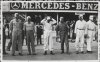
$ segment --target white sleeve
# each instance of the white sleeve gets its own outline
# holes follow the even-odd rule
[[[54,24],[58,22],[56,20],[52,18],[53,22],[51,23]]]
[[[75,25],[75,28],[74,33],[78,32],[77,31],[78,21],[77,21]]]
[[[43,24],[45,24],[46,20],[47,19],[44,19],[40,22]]]
[[[23,26],[23,29],[25,32],[26,28],[26,21]]]

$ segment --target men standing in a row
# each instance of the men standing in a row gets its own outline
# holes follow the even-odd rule
[[[76,42],[75,41],[76,49],[76,54],[83,53],[84,53],[83,46],[84,48],[84,38],[86,35],[86,22],[83,18],[83,15],[79,15],[79,19],[76,23],[75,28]]]
[[[56,20],[55,20],[49,16],[45,17],[41,22],[44,26],[44,55],[47,55],[47,50],[50,50],[50,54],[54,55],[53,50],[53,42],[52,29],[52,24],[53,26],[56,22]]]
[[[56,30],[57,36],[58,38],[58,34],[60,35],[61,43],[61,50],[62,50],[61,54],[65,53],[64,52],[64,42],[66,46],[66,52],[68,55],[69,51],[69,46],[68,35],[68,31],[69,27],[65,21],[64,22],[64,17],[60,17],[60,23],[56,26]],[[58,32],[59,32],[60,33],[58,33]]]
[[[87,53],[92,53],[92,51],[91,47],[92,47],[91,43],[93,42],[93,39],[95,35],[96,31],[96,26],[93,21],[94,21],[94,16],[92,15],[90,15],[89,20],[87,23],[87,36],[88,34],[87,42]]]
[[[16,56],[15,55],[16,44],[18,43],[19,56],[20,54],[22,57],[22,31],[23,27],[22,29],[23,25],[22,22],[19,18],[19,14],[17,13],[14,14],[14,19],[10,21],[10,33],[12,33],[12,56]]]
[[[34,35],[35,35],[35,26],[34,26],[34,23],[31,21],[31,17],[30,16],[27,17],[27,22],[24,23],[24,31],[26,31],[25,35],[26,34],[26,39],[27,39],[27,47],[28,47],[28,52],[30,53],[28,55],[31,55],[32,54],[32,55],[36,55],[36,53],[35,53],[35,44],[34,44],[35,43],[35,38]],[[31,48],[30,48],[30,45],[31,45]],[[32,49],[32,50],[31,50]]]

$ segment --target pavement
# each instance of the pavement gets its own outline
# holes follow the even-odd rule
[[[11,56],[11,51],[7,51],[8,54],[3,56],[3,60],[27,60],[25,61],[29,60],[40,61],[45,61],[52,60],[50,61],[55,60],[97,60],[98,58],[98,43],[95,41],[92,42],[92,47],[93,53],[91,54],[88,53],[84,54],[76,54],[75,51],[75,43],[74,42],[70,42],[69,44],[69,48],[70,54],[65,54],[67,53],[61,54],[59,53],[61,53],[60,46],[61,46],[60,43],[59,43],[55,41],[54,42],[54,51],[55,55],[50,55],[50,53],[48,50],[48,55],[43,55],[44,51],[43,50],[43,45],[36,45],[36,48],[35,46],[37,55],[27,55],[28,52],[27,47],[24,43],[23,49],[23,53],[24,55],[23,56],[19,56],[17,50],[16,52],[16,56]],[[9,39],[7,39],[6,45],[6,47],[9,41]],[[86,50],[86,45],[84,48],[85,52]],[[36,42],[34,43],[36,44]]]

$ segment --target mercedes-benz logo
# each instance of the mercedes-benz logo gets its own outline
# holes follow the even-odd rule
[[[15,2],[11,3],[11,5],[12,9],[17,10],[15,9],[19,9],[20,5],[20,3],[18,2]]]

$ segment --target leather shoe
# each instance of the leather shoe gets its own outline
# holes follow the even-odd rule
[[[50,54],[54,55],[55,54],[51,51],[50,50]]]
[[[18,54],[21,56],[23,56],[23,54],[21,53]]]
[[[46,52],[45,50],[44,55],[47,55],[47,51]]]

